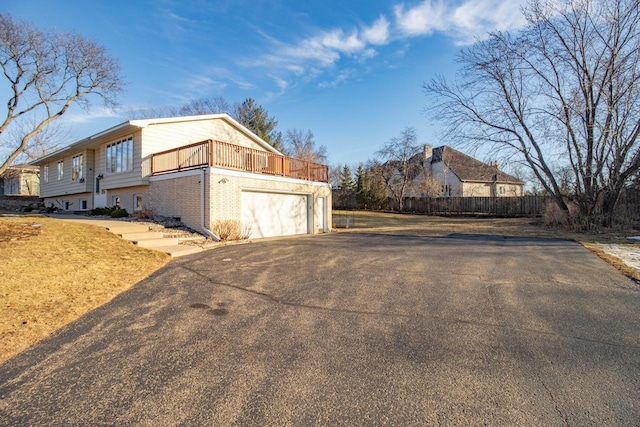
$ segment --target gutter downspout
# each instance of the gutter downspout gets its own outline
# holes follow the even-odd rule
[[[215,234],[208,229],[205,224],[205,168],[201,168],[200,185],[200,216],[201,228],[203,232],[217,242],[221,241],[220,237]]]

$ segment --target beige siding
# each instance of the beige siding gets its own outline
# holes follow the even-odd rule
[[[461,195],[465,197],[488,197],[492,196],[492,183],[486,183],[464,182],[463,185],[463,191]]]
[[[70,195],[92,191],[93,187],[92,180],[88,178],[88,173],[94,173],[88,169],[93,169],[93,165],[90,161],[93,157],[92,150],[78,150],[77,152],[73,152],[63,157],[53,160],[46,165],[41,166],[41,170],[44,170],[45,166],[49,166],[49,171],[48,182],[42,181],[40,185],[40,194],[42,198],[57,197],[69,197]],[[85,182],[76,181],[72,181],[72,158],[78,154],[83,154]],[[62,180],[58,180],[58,163],[61,159],[64,163],[64,171]]]
[[[151,170],[150,159],[152,154],[211,139],[256,149],[265,150],[259,144],[224,120],[214,120],[159,124],[151,125],[141,131],[144,142],[142,154],[142,177],[150,176]]]
[[[112,138],[107,142],[101,145],[98,149],[96,155],[95,169],[97,174],[102,174],[104,178],[101,180],[101,189],[112,189],[121,188],[129,186],[136,186],[148,184],[148,178],[143,178],[141,162],[142,144],[142,131],[132,133],[125,133]],[[109,144],[128,138],[133,137],[133,170],[129,172],[113,173],[106,173],[106,149]]]

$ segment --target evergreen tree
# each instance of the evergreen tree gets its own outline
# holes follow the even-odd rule
[[[247,98],[244,102],[235,106],[234,110],[234,118],[262,139],[277,149],[282,145],[283,138],[282,133],[277,131],[276,128],[278,123],[273,116],[269,116],[268,112],[261,106],[256,104],[254,98]]]
[[[345,164],[342,173],[342,179],[341,186],[342,190],[348,191],[352,191],[354,188],[354,183],[351,171],[348,165]]]

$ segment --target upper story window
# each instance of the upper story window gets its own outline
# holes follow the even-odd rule
[[[43,169],[43,182],[48,183],[49,179],[49,166],[47,165],[45,165]]]
[[[71,176],[72,181],[80,181],[84,180],[83,154],[79,154],[72,158],[72,178]]]
[[[64,161],[62,160],[57,162],[57,179],[59,180],[63,180],[64,176]]]
[[[133,140],[131,136],[129,138],[106,145],[106,167],[105,169],[107,173],[116,173],[132,171],[133,169]]]

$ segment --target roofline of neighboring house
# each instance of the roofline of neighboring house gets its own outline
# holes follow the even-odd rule
[[[240,123],[226,113],[216,114],[173,117],[133,120],[130,120],[119,124],[90,136],[77,141],[63,148],[29,163],[31,165],[37,166],[42,165],[48,162],[52,159],[58,158],[68,153],[98,145],[103,144],[110,135],[126,130],[130,128],[132,132],[136,130],[145,128],[149,126],[161,124],[218,119],[224,120],[256,142],[266,150],[277,154],[282,155],[279,151],[256,135]]]
[[[496,180],[464,180],[460,179],[459,178],[460,182],[473,183],[493,183],[504,184],[521,185],[526,184],[522,181],[516,181]]]

